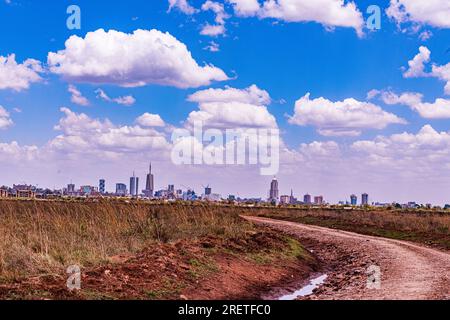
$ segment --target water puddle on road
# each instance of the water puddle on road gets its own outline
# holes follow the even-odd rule
[[[321,276],[310,281],[310,283],[299,290],[298,290],[291,294],[285,295],[279,298],[278,299],[278,300],[283,301],[289,301],[297,299],[297,298],[306,297],[312,294],[316,288],[319,288],[326,280],[328,276],[326,274]]]

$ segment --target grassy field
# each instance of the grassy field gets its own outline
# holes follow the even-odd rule
[[[225,209],[200,205],[193,206],[175,205],[155,205],[107,201],[101,202],[56,202],[15,201],[5,200],[0,202],[0,277],[10,277],[51,272],[68,265],[77,264],[87,266],[100,263],[112,256],[136,253],[156,242],[164,243],[181,239],[190,239],[205,236],[219,236],[225,238],[238,238],[253,230],[252,226],[239,218],[237,214]]]
[[[79,201],[46,201],[0,200],[0,299],[79,299],[177,299],[183,291],[194,292],[200,297],[216,294],[218,299],[226,298],[227,290],[239,297],[244,287],[231,287],[225,282],[222,289],[218,284],[224,278],[239,275],[237,282],[254,289],[248,297],[257,298],[259,292],[255,289],[261,284],[266,291],[267,285],[281,281],[288,270],[299,277],[307,277],[315,262],[296,240],[264,228],[255,226],[240,217],[240,211],[233,207],[199,204],[160,204],[119,200]],[[83,290],[73,295],[66,292],[65,282],[67,278],[66,267],[79,264],[83,271]],[[208,285],[208,281],[213,283],[212,288],[199,288],[199,281]],[[260,273],[268,273],[266,280],[261,278]]]
[[[370,235],[410,241],[432,245],[446,250],[450,250],[450,213],[429,211],[395,210],[349,210],[337,209],[279,208],[275,209],[265,208],[257,209],[242,209],[241,214],[255,215],[270,218],[296,222],[355,232]]]
[[[31,201],[6,199],[0,201],[0,298],[12,299],[61,298],[104,299],[176,299],[186,292],[196,292],[197,297],[222,299],[231,296],[257,299],[259,291],[282,282],[285,276],[295,274],[301,278],[306,277],[317,265],[315,260],[298,241],[287,236],[246,222],[240,215],[254,215],[351,231],[366,234],[423,243],[450,250],[450,214],[437,212],[389,210],[354,210],[299,208],[255,208],[197,203],[193,204],[182,203],[164,204],[118,200],[78,201]],[[84,290],[75,296],[65,293],[66,268],[71,265],[79,265],[83,271]],[[232,282],[242,285],[234,287],[223,279],[238,277]],[[251,287],[251,296],[241,296],[242,292],[248,293]]]

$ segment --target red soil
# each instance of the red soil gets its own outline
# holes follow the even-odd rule
[[[306,259],[288,256],[288,246],[285,236],[261,227],[260,232],[251,234],[239,239],[224,240],[216,237],[209,237],[191,241],[184,240],[168,244],[156,244],[135,256],[129,257],[124,256],[112,257],[109,262],[101,266],[86,269],[82,271],[82,290],[78,292],[70,292],[66,287],[67,275],[51,275],[17,280],[16,283],[0,285],[0,299],[187,299],[191,300],[204,299],[257,299],[275,289],[306,280],[317,266],[312,256]]]

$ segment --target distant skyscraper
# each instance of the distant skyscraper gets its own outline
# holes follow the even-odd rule
[[[290,204],[296,204],[297,200],[294,196],[294,193],[292,189],[291,188],[291,193],[289,201]]]
[[[116,185],[116,195],[119,196],[126,196],[127,194],[127,186],[125,184],[119,183],[117,184]]]
[[[356,206],[357,204],[357,196],[355,195],[351,195],[350,200],[351,198],[351,204],[352,206]]]
[[[146,181],[146,188],[143,192],[145,196],[150,198],[153,197],[154,193],[154,176],[152,173],[152,164],[150,163],[149,169],[149,173],[147,174]]]
[[[312,199],[311,195],[307,194],[304,196],[304,204],[310,205],[312,203]]]
[[[206,186],[208,187],[205,187],[205,194],[206,196],[210,196],[212,193],[212,188],[210,186]]]
[[[324,204],[324,200],[323,196],[318,196],[314,197],[314,202],[316,205],[320,205]]]
[[[133,197],[137,197],[139,194],[139,178],[135,176],[135,174],[133,171],[133,175],[130,179],[130,195]]]
[[[285,205],[291,204],[290,203],[290,196],[286,195],[284,195],[280,197],[280,204]]]
[[[70,194],[74,193],[75,191],[75,184],[68,184],[67,188],[67,192]]]
[[[100,194],[105,194],[106,186],[106,181],[104,179],[100,179],[99,182],[99,190]]]
[[[84,194],[82,195],[86,195],[88,196],[93,194],[97,192],[98,191],[96,187],[92,186],[81,186],[80,189],[80,193]]]
[[[173,185],[169,185],[168,188],[168,197],[169,199],[173,199],[176,198],[175,193],[175,186]]]
[[[363,193],[365,194],[362,194],[362,205],[365,206],[369,205],[369,195],[367,193]]]
[[[270,201],[274,201],[278,202],[279,198],[279,187],[278,180],[275,178],[274,178],[271,183],[271,185],[269,195],[269,199]]]

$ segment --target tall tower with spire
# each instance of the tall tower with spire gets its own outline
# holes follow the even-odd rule
[[[152,173],[152,163],[150,163],[149,168],[149,173],[147,174],[146,181],[146,188],[143,192],[145,196],[150,198],[153,197],[154,191],[154,176]]]

